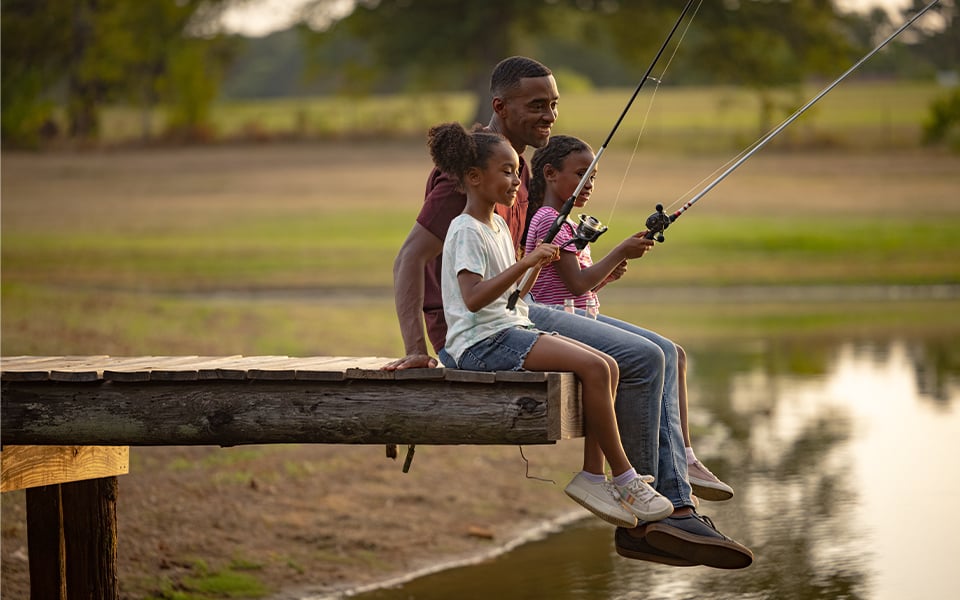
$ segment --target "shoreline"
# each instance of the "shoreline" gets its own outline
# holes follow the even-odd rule
[[[514,446],[423,446],[409,473],[402,473],[399,461],[385,459],[383,447],[360,445],[296,445],[220,447],[201,446],[137,447],[131,453],[131,473],[120,477],[118,501],[118,577],[122,595],[133,600],[198,589],[211,582],[227,580],[244,587],[244,594],[276,600],[338,599],[422,577],[440,571],[483,562],[591,515],[564,495],[561,486],[574,474],[583,454],[579,440],[567,440],[554,445],[524,446],[528,466]],[[18,491],[3,494],[2,597],[29,596],[25,493]]]
[[[568,525],[592,517],[589,513],[581,509],[574,509],[557,517],[544,520],[524,529],[516,536],[490,549],[471,553],[430,566],[419,568],[405,574],[391,577],[374,582],[356,585],[352,584],[345,588],[321,592],[312,592],[308,590],[290,590],[277,595],[268,596],[263,600],[341,600],[381,589],[401,586],[409,582],[445,571],[476,565],[499,557],[510,552],[523,545],[543,539],[553,534],[561,532]]]

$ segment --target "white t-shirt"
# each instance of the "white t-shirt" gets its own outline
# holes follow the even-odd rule
[[[457,275],[464,270],[480,275],[484,281],[498,275],[516,262],[515,251],[508,227],[504,219],[497,214],[493,214],[493,228],[466,214],[461,214],[451,222],[444,244],[442,261],[441,284],[442,297],[447,328],[445,351],[458,361],[465,350],[477,343],[509,327],[518,326],[530,327],[534,324],[528,319],[528,308],[522,299],[518,301],[514,311],[507,310],[506,305],[513,286],[493,302],[473,313],[466,306],[462,297]]]

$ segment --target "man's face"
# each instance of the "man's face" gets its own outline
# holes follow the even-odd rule
[[[551,130],[558,116],[558,103],[559,95],[555,79],[552,75],[543,77],[527,78],[521,79],[519,86],[506,94],[495,106],[503,125],[502,134],[506,136],[518,153],[522,153],[528,145],[537,148],[547,145]]]

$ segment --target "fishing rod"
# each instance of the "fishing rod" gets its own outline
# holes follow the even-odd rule
[[[802,114],[866,61],[879,51],[941,0],[933,0],[872,50],[854,64],[839,77],[821,91],[754,146],[686,203],[677,211],[669,215],[665,213],[662,204],[656,204],[655,212],[648,217],[645,223],[647,230],[644,238],[664,242],[663,231],[694,204]]]
[[[653,59],[606,139],[597,151],[591,164],[582,177],[573,193],[562,206],[556,219],[542,241],[547,243],[552,242],[569,216],[576,201],[597,165],[605,149],[613,137],[654,68],[695,0],[688,0],[681,13]],[[528,270],[521,283],[509,296],[507,304],[507,310],[514,310],[520,294],[520,290],[527,286],[533,270]],[[600,231],[593,239],[595,239],[604,231]]]

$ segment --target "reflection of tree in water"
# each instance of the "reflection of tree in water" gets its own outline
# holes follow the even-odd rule
[[[691,357],[691,386],[691,414],[705,409],[721,428],[729,432],[728,440],[717,450],[729,463],[720,463],[709,455],[708,464],[739,491],[729,504],[704,503],[701,513],[714,514],[720,531],[732,531],[755,552],[756,561],[749,569],[735,572],[700,570],[694,581],[701,597],[747,597],[807,600],[817,598],[865,598],[867,558],[862,555],[863,540],[850,517],[857,501],[849,477],[851,462],[843,447],[854,426],[844,410],[814,401],[802,407],[793,406],[799,401],[783,402],[784,391],[794,385],[790,380],[807,381],[827,373],[838,348],[822,344],[773,343],[744,351],[701,352]],[[695,447],[699,447],[694,430]]]
[[[847,519],[855,503],[855,493],[846,477],[850,466],[836,451],[836,446],[848,438],[851,428],[849,421],[837,414],[824,414],[807,423],[775,462],[744,465],[751,475],[735,484],[741,491],[737,505],[729,508],[737,510],[745,540],[755,553],[756,561],[752,567],[736,574],[711,571],[698,583],[698,588],[715,597],[729,593],[759,593],[758,597],[783,599],[846,598],[852,599],[865,597],[865,562],[859,549],[862,541]]]
[[[941,409],[949,409],[951,395],[956,396],[956,390],[960,385],[960,343],[957,339],[945,338],[913,343],[907,345],[907,353],[912,366],[921,398],[932,401],[933,405]]]

